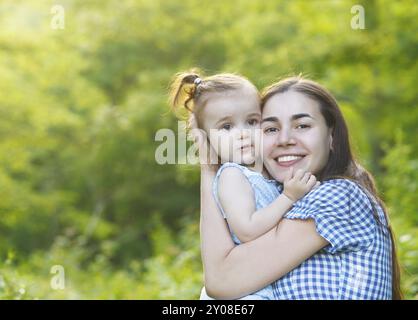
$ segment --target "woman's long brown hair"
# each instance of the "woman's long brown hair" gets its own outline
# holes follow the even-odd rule
[[[351,150],[347,125],[336,100],[330,92],[316,82],[297,76],[282,80],[264,89],[262,93],[262,108],[270,98],[276,94],[283,93],[290,90],[301,93],[319,103],[320,111],[324,118],[328,127],[332,129],[333,134],[332,147],[327,164],[317,177],[320,181],[324,181],[336,178],[344,178],[352,180],[359,184],[369,198],[372,205],[374,218],[381,225],[374,198],[382,209],[385,215],[392,244],[392,299],[399,300],[403,298],[400,283],[400,265],[397,257],[394,233],[390,225],[386,207],[378,195],[372,175],[356,161]]]

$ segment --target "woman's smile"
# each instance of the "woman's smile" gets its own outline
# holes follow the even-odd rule
[[[275,160],[279,166],[284,167],[288,167],[293,166],[302,161],[305,156],[306,155],[288,154],[284,154],[275,158]]]

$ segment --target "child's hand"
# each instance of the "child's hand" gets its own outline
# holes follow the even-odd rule
[[[313,187],[318,187],[319,183],[314,175],[301,169],[299,169],[293,174],[293,166],[288,172],[284,182],[284,194],[291,200],[295,202],[301,198],[309,192]]]

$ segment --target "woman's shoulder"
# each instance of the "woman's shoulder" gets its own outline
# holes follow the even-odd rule
[[[373,215],[373,210],[370,200],[359,184],[354,181],[347,179],[330,179],[321,183],[321,185],[314,189],[303,198],[296,202],[293,207],[284,217],[294,219],[314,219],[317,232],[332,245],[325,249],[331,253],[343,250],[357,250],[368,247],[372,243],[376,233],[376,226]]]
[[[312,190],[303,198],[296,203],[296,206],[322,208],[332,208],[337,211],[345,211],[343,212],[358,211],[367,212],[372,210],[372,198],[366,193],[367,191],[356,182],[349,179],[337,178],[339,179],[332,179],[324,181],[317,187]]]
[[[363,189],[358,183],[354,181],[349,179],[339,178],[334,178],[336,179],[331,179],[321,182],[319,186],[315,188],[309,193],[308,193],[307,197],[312,198],[323,198],[327,199],[332,196],[340,198],[343,197],[350,197],[354,195],[361,196],[366,196],[366,195]]]
[[[320,187],[324,188],[328,188],[335,187],[339,189],[343,188],[344,189],[348,189],[359,188],[359,187],[358,183],[350,179],[344,178],[334,178],[332,179],[326,180],[321,183],[320,186]]]

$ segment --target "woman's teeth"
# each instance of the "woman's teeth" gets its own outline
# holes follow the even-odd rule
[[[280,163],[281,162],[288,162],[298,160],[302,158],[302,156],[281,156],[283,157],[278,157],[277,161]]]

